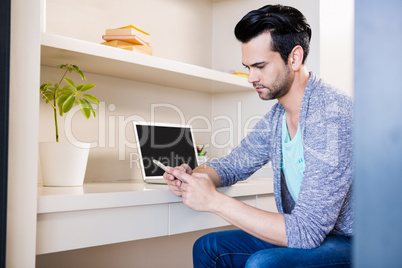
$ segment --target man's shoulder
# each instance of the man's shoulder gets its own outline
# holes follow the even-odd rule
[[[310,84],[309,105],[318,108],[322,108],[336,104],[336,106],[352,111],[353,107],[353,98],[349,95],[338,88],[326,82],[321,78],[316,75],[315,74],[314,79]]]

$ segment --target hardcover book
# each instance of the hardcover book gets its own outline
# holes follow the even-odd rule
[[[147,45],[147,46],[128,42],[119,40],[113,40],[111,41],[107,41],[100,44],[118,48],[119,48],[131,51],[133,51],[145,54],[152,55],[152,46]]]
[[[107,41],[118,40],[139,44],[147,46],[150,44],[146,42],[137,36],[135,35],[103,35],[103,40]]]
[[[105,35],[124,35],[122,36],[134,35],[138,37],[145,42],[149,44],[150,42],[151,44],[151,38],[150,34],[132,25],[122,27],[113,29],[107,29]]]

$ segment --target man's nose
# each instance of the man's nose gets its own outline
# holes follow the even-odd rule
[[[254,70],[250,69],[249,72],[248,82],[250,83],[254,83],[259,82],[259,80],[258,76]]]

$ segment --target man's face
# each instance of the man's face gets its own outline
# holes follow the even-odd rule
[[[285,64],[278,52],[274,52],[270,49],[271,39],[270,33],[264,33],[247,42],[242,44],[242,61],[244,66],[249,69],[249,77],[248,81],[253,84],[253,85],[262,100],[267,100],[276,99],[286,95],[292,85],[293,79],[289,66]]]

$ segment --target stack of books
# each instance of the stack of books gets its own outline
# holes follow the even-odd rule
[[[132,25],[122,27],[113,29],[107,29],[105,35],[101,38],[107,42],[100,43],[102,44],[127,50],[139,52],[145,54],[152,55],[152,47],[150,44],[150,34]]]

